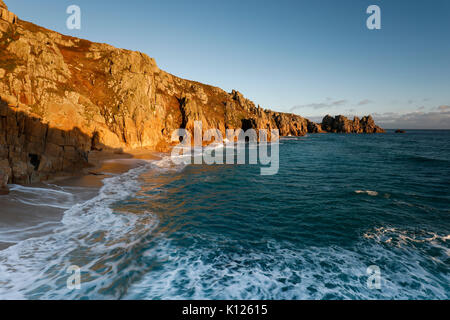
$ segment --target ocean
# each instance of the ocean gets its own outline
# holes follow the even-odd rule
[[[158,159],[139,161],[132,170],[103,179],[103,187],[89,199],[80,198],[73,188],[48,185],[44,188],[13,186],[11,195],[41,211],[57,207],[64,211],[61,219],[44,223],[45,232],[29,232],[29,228],[0,229],[0,240],[11,244],[0,252],[0,299],[318,299],[450,299],[450,131],[409,130],[404,134],[389,133],[372,135],[320,134],[282,138],[279,147],[279,173],[262,177],[259,165],[175,165],[162,153]],[[80,289],[67,286],[73,265],[80,269]],[[372,270],[377,270],[378,287],[371,286]]]

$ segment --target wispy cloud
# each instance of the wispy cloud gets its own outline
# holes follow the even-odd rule
[[[340,100],[332,102],[332,106],[339,106],[347,103],[347,100]]]
[[[299,110],[307,108],[316,110],[320,109],[331,108],[343,105],[347,103],[348,103],[348,101],[344,99],[340,100],[332,100],[329,98],[327,98],[327,102],[315,103],[300,105],[295,106],[290,109],[290,112],[294,112],[297,110]]]
[[[366,105],[372,103],[372,101],[368,99],[365,99],[361,101],[356,105],[361,106]]]
[[[373,116],[376,122],[383,127],[388,128],[424,129],[450,129],[450,105],[441,105],[428,112],[423,112],[421,108],[418,110],[405,113],[388,112],[384,113],[374,113]]]

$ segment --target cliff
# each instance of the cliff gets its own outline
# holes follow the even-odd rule
[[[346,126],[328,126],[328,119],[324,128],[300,116],[262,109],[236,91],[228,93],[219,88],[180,78],[160,70],[153,59],[144,54],[62,35],[17,18],[0,0],[0,8],[6,12],[0,20],[0,188],[7,183],[30,183],[45,179],[57,172],[74,172],[86,165],[93,150],[128,150],[142,148],[159,151],[168,151],[173,144],[171,137],[173,130],[180,128],[192,129],[195,120],[203,121],[203,130],[217,128],[224,134],[227,128],[279,129],[282,136],[299,136],[310,132],[381,132],[381,129],[371,124],[349,131]]]

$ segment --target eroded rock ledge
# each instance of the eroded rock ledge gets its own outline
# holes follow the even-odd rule
[[[371,117],[349,120],[342,116],[334,118],[327,116],[321,125],[297,115],[271,111],[257,106],[237,91],[228,93],[219,88],[179,78],[159,69],[155,61],[144,54],[62,35],[16,18],[12,21],[0,20],[0,189],[7,183],[30,183],[45,179],[54,173],[76,171],[86,165],[92,150],[125,150],[143,148],[158,151],[168,151],[173,144],[171,137],[173,130],[180,128],[193,129],[194,120],[203,121],[203,130],[217,128],[224,134],[226,129],[279,129],[281,136],[300,136],[307,133],[334,132],[374,133],[384,131],[375,125]],[[0,0],[0,8],[7,10],[5,4]]]
[[[1,0],[0,1],[0,23],[4,23],[4,22],[12,24],[16,23],[18,19],[16,15],[8,10],[8,8],[5,3]]]

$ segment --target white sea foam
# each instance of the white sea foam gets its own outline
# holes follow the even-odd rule
[[[16,185],[10,185],[10,200],[33,206],[51,207],[63,209],[68,209],[75,203],[75,199],[74,194],[57,188],[51,188],[31,187]]]
[[[305,136],[284,136],[279,138],[279,141],[297,141],[308,140],[306,139],[310,137],[307,135],[303,135]]]
[[[365,233],[364,237],[368,239],[372,239],[380,243],[388,243],[400,247],[407,245],[410,243],[428,243],[436,245],[439,247],[444,248],[440,244],[450,240],[450,235],[439,235],[433,232],[426,231],[422,230],[401,230],[397,228],[393,227],[378,227]]]
[[[65,284],[68,277],[67,268],[73,264],[82,267],[83,285],[86,290],[92,290],[91,297],[95,297],[98,292],[113,284],[119,272],[132,274],[139,271],[139,267],[131,261],[127,264],[128,253],[141,243],[141,239],[151,233],[158,224],[156,217],[149,212],[133,213],[121,208],[112,210],[113,204],[127,199],[140,189],[139,175],[149,170],[174,169],[180,171],[180,167],[167,162],[167,157],[153,161],[122,174],[104,180],[104,185],[97,196],[81,204],[76,204],[65,212],[62,221],[62,225],[46,236],[27,239],[0,252],[0,299],[57,298],[80,298],[79,292],[67,289]],[[43,189],[39,191],[40,195],[61,195],[70,199],[72,194],[63,191]],[[14,185],[11,190],[35,194],[38,190]],[[117,298],[122,294],[119,290],[113,294]],[[126,264],[125,268],[121,265]]]
[[[435,275],[418,262],[421,258],[412,251],[400,254],[382,247],[375,243],[362,243],[353,250],[336,247],[323,247],[300,249],[287,244],[273,243],[269,242],[265,250],[246,250],[239,253],[235,251],[228,253],[217,245],[209,248],[182,250],[165,242],[163,250],[149,250],[148,255],[153,255],[166,262],[164,268],[147,274],[138,282],[134,283],[129,289],[125,299],[293,299],[395,299],[428,298],[445,299],[449,297],[446,285],[450,277]],[[372,290],[367,287],[367,267],[373,264],[379,265],[382,271],[382,290]],[[399,263],[395,268],[392,262]]]
[[[57,227],[61,225],[61,222],[57,221],[48,221],[24,228],[8,229],[0,232],[0,242],[14,244],[24,240],[30,238],[51,232],[53,230]]]
[[[377,191],[365,190],[356,190],[355,193],[360,194],[366,194],[370,196],[378,196],[378,192]]]
[[[124,206],[113,208],[116,201],[124,201],[140,191],[139,175],[154,169],[161,171],[183,171],[184,165],[175,166],[168,156],[123,174],[105,179],[98,196],[84,203],[75,205],[66,211],[60,227],[52,234],[23,241],[0,252],[0,299],[42,298],[47,299],[111,298],[182,299],[319,299],[323,298],[360,299],[393,299],[428,298],[449,299],[448,284],[450,280],[448,274],[435,274],[423,265],[423,258],[413,246],[424,243],[440,250],[445,250],[450,236],[427,233],[417,233],[385,227],[367,231],[362,240],[351,248],[329,247],[298,248],[288,243],[267,242],[266,248],[249,248],[230,251],[225,249],[233,245],[229,239],[209,239],[207,247],[193,243],[188,250],[183,250],[162,235],[153,234],[160,221],[149,212],[131,212]],[[82,291],[71,291],[66,288],[67,268],[72,265],[82,266]],[[382,269],[382,290],[368,290],[366,268],[374,263]],[[445,267],[445,257],[435,256],[432,263]],[[402,251],[392,250],[400,240]]]

